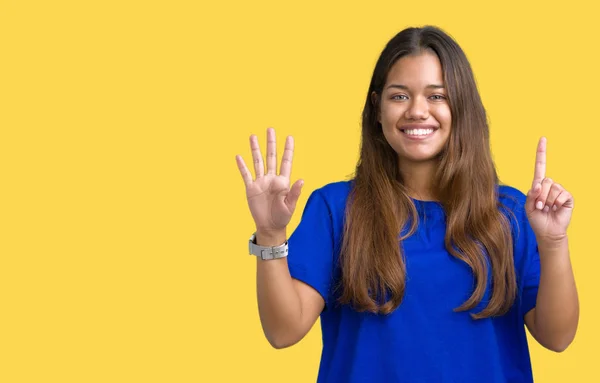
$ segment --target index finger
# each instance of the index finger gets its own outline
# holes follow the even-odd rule
[[[541,136],[537,147],[535,169],[534,174],[534,178],[532,188],[538,183],[540,183],[545,178],[546,170],[546,138]]]

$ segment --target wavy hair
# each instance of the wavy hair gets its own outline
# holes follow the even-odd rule
[[[438,28],[427,26],[422,28],[409,28],[400,32],[388,42],[377,61],[370,84],[362,116],[361,148],[347,205],[340,263],[342,273],[340,303],[350,304],[359,311],[388,314],[401,304],[405,290],[406,266],[399,241],[413,234],[418,224],[418,215],[400,174],[397,154],[385,139],[381,126],[377,119],[380,98],[390,69],[401,57],[426,52],[433,52],[440,60],[452,118],[450,137],[438,158],[439,162],[433,184],[447,217],[445,248],[454,256],[470,266],[476,282],[471,297],[454,311],[466,311],[474,308],[482,301],[488,282],[488,271],[491,266],[491,295],[487,306],[479,312],[470,314],[476,319],[504,314],[511,307],[516,297],[516,280],[512,251],[512,235],[507,217],[501,212],[497,194],[498,178],[491,155],[487,117],[479,94],[471,67],[463,51],[451,37]],[[406,235],[399,237],[407,223],[411,223]],[[374,92],[379,96],[375,100],[370,96]]]

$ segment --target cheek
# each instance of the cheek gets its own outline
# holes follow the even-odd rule
[[[449,128],[451,125],[451,113],[450,109],[448,105],[443,105],[436,109],[435,114],[435,118],[443,125],[444,125]]]
[[[385,125],[395,125],[398,120],[403,113],[401,108],[388,105],[384,104],[381,109],[381,123]]]

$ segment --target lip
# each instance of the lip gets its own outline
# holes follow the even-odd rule
[[[400,126],[399,130],[403,133],[405,137],[411,140],[415,140],[418,141],[426,139],[434,135],[439,128],[438,126],[429,124],[405,124],[401,126]],[[432,130],[434,131],[427,135],[418,136],[414,136],[408,135],[403,131],[406,130],[411,130],[413,129],[434,129]]]

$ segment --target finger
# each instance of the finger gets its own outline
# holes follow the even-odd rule
[[[252,182],[252,176],[243,159],[241,156],[237,155],[236,157],[236,161],[239,170],[246,186],[249,186]]]
[[[546,205],[546,201],[551,187],[553,183],[553,182],[550,178],[546,178],[542,181],[541,186],[542,184],[542,190],[540,194],[536,199],[536,205],[535,205],[538,210],[543,210],[544,206]]]
[[[556,207],[555,211],[563,207],[569,208],[573,208],[574,204],[573,198],[571,194],[567,191],[563,190],[558,196],[555,201],[554,206],[557,206]]]
[[[542,137],[539,141],[536,154],[536,160],[534,174],[534,179],[532,184],[532,188],[536,183],[541,183],[545,177],[546,169],[546,138]]]
[[[256,178],[262,177],[264,174],[264,167],[263,160],[258,141],[257,137],[255,135],[251,135],[250,142]]]
[[[547,207],[551,208],[554,206],[556,199],[558,196],[564,189],[561,185],[557,183],[553,183],[551,187],[547,198],[545,204]]]
[[[284,152],[282,158],[280,169],[280,175],[290,178],[291,174],[292,163],[294,151],[294,140],[292,136],[287,136]]]
[[[267,155],[266,159],[267,165],[267,174],[277,174],[277,168],[276,137],[275,132],[273,128],[267,128]]]
[[[537,198],[541,193],[542,187],[540,183],[536,183],[533,187],[527,194],[526,202],[525,203],[525,207],[527,212],[531,212],[535,210],[536,209],[535,204]]]
[[[290,211],[294,211],[296,207],[297,202],[301,193],[301,190],[304,184],[304,180],[297,180],[292,186],[290,191],[287,195],[284,202],[285,202],[288,207]]]

